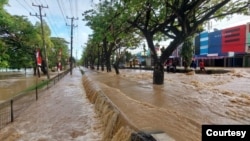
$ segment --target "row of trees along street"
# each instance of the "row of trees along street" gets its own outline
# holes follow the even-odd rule
[[[111,63],[110,59],[112,55],[116,54],[116,60],[114,64],[117,74],[119,74],[118,65],[120,60],[127,48],[134,48],[139,46],[144,39],[151,52],[151,56],[154,60],[153,83],[156,84],[164,84],[164,69],[163,65],[166,60],[177,47],[177,46],[181,44],[203,30],[203,25],[211,19],[218,20],[222,19],[236,13],[239,14],[248,14],[248,7],[249,5],[248,0],[185,0],[113,0],[110,1],[106,0],[102,0],[91,10],[83,12],[84,20],[87,21],[87,25],[93,30],[93,34],[89,36],[88,42],[83,53],[82,60],[88,65],[94,65],[96,62],[99,70],[99,65],[103,66],[105,62],[107,71],[111,71]],[[170,44],[164,49],[160,57],[157,57],[155,49],[155,42],[165,41],[166,40],[171,40]],[[124,53],[120,53],[122,49]]]
[[[41,24],[38,22],[34,25],[24,16],[9,15],[3,7],[8,3],[8,0],[1,0],[0,3],[0,68],[9,68],[13,69],[28,68],[34,68],[34,73],[36,76],[36,58],[35,53],[37,49],[40,49],[42,53],[42,59],[44,63],[45,58],[43,57],[45,51],[42,45]],[[45,44],[47,48],[48,60],[49,68],[56,67],[58,60],[58,54],[61,50],[61,64],[66,65],[69,59],[68,48],[68,43],[64,39],[56,37],[51,37],[51,32],[49,27],[44,20],[43,24],[44,28],[44,34]],[[41,70],[42,70],[45,75],[47,70],[46,68],[46,64],[42,63]]]

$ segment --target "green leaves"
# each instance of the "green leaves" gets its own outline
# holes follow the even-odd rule
[[[179,45],[195,34],[203,30],[203,25],[211,19],[220,19],[225,18],[233,14],[247,14],[249,4],[248,0],[173,0],[114,0],[110,1],[101,1],[97,9],[87,11],[83,14],[87,23],[93,30],[93,35],[92,37],[97,44],[101,44],[103,37],[107,39],[109,45],[115,44],[119,44],[122,46],[135,46],[139,44],[129,45],[130,41],[134,38],[138,38],[137,42],[140,42],[142,35],[147,40],[148,46],[153,53],[154,51],[154,41],[163,41],[171,39],[172,42],[169,45],[163,52],[161,58],[161,62],[164,62]]]
[[[192,38],[187,38],[184,42],[182,46],[181,51],[180,53],[183,59],[188,64],[190,64],[192,60],[194,48],[192,40]]]
[[[1,0],[0,5],[0,61],[0,67],[9,67],[16,68],[31,67],[35,66],[35,59],[34,55],[36,47],[42,47],[42,45],[41,24],[37,22],[34,26],[25,16],[13,16],[8,13],[3,9],[4,5],[9,1],[6,0]],[[51,32],[49,26],[44,21],[44,28],[46,47],[50,49],[53,45],[50,38]],[[47,59],[50,59],[55,57],[51,56],[52,57]]]

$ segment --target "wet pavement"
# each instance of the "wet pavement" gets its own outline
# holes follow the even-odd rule
[[[70,141],[100,141],[102,137],[102,125],[99,118],[94,111],[94,105],[90,103],[86,97],[84,89],[82,85],[82,75],[79,69],[75,68],[72,75],[68,74],[62,79],[54,86],[45,91],[41,95],[38,99],[38,101],[34,101],[19,117],[17,117],[13,123],[11,123],[0,131],[0,140],[3,141]]]

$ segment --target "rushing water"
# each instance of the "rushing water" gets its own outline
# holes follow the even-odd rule
[[[190,75],[178,73],[165,73],[165,81],[164,85],[152,85],[152,71],[128,70],[121,70],[120,75],[115,75],[114,72],[110,73],[102,72],[104,73],[94,72],[87,70],[86,74],[98,85],[105,94],[120,111],[125,114],[130,123],[140,130],[149,132],[162,131],[166,133],[171,137],[178,141],[187,140],[199,141],[201,138],[201,124],[249,124],[250,120],[250,87],[249,89],[250,77],[249,70],[245,69],[235,69],[228,73],[207,75],[205,74],[196,74]]]
[[[164,85],[152,85],[152,72],[140,70],[121,70],[120,75],[117,75],[113,72],[108,73],[99,71],[94,71],[84,68],[85,74],[82,79],[84,88],[86,92],[86,98],[84,93],[81,89],[80,75],[73,77],[68,76],[61,82],[50,90],[47,95],[27,109],[25,115],[21,116],[12,126],[5,128],[2,132],[2,137],[13,136],[13,141],[19,139],[46,140],[80,140],[105,141],[109,140],[114,141],[128,141],[132,132],[143,131],[153,133],[162,132],[166,133],[171,140],[182,141],[201,141],[201,124],[250,124],[250,89],[248,85],[250,84],[250,73],[249,69],[233,69],[231,72],[223,74],[193,74],[189,75],[180,73],[165,73]],[[93,105],[89,104],[87,99],[94,104],[97,115],[93,113]]]
[[[0,141],[100,141],[103,135],[102,124],[98,115],[94,111],[94,105],[89,102],[87,98],[81,82],[82,80],[81,78],[82,76],[79,69],[74,69],[72,76],[68,74],[52,87],[42,93],[38,95],[39,98],[28,106],[13,123],[0,130]]]
[[[18,94],[20,92],[24,90],[32,85],[36,83],[36,78],[37,77],[33,76],[33,73],[31,69],[28,69],[26,72],[21,70],[22,71],[6,71],[0,72],[0,102],[6,100],[7,100]]]

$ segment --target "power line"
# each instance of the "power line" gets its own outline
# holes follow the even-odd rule
[[[18,0],[16,0],[18,4],[22,6],[28,13],[27,15],[29,15],[29,11],[30,12],[28,9],[30,8],[28,8],[22,3]],[[30,6],[33,11],[35,11],[26,1],[25,2],[28,6],[29,7]]]
[[[75,9],[76,15],[78,18],[78,0],[75,0]]]
[[[35,11],[31,5],[29,5],[29,3],[25,0],[23,1],[27,4],[25,5],[28,5],[29,8],[32,9],[33,12],[35,12]],[[17,0],[17,1],[18,1],[19,0]]]
[[[54,20],[51,21],[51,20],[50,16],[47,16],[47,20],[49,25],[50,25],[51,29],[56,35],[58,37],[59,37],[56,31],[59,31],[57,30],[57,26],[55,23],[54,25],[52,21]],[[54,15],[50,13],[52,13],[50,8],[48,8],[50,14],[47,15]],[[45,0],[45,3],[48,5],[47,1]],[[53,21],[56,22],[56,20]],[[56,30],[55,31],[55,29],[56,29]]]
[[[70,0],[69,1],[70,9],[71,15],[74,16],[73,11],[72,2],[71,4]]]
[[[65,22],[66,24],[67,22],[65,18],[66,17],[62,9],[62,7],[59,1],[60,0],[57,0],[57,3],[61,12],[63,16],[63,18]]]
[[[48,4],[47,0],[45,0],[46,5],[48,5]]]
[[[34,0],[36,4],[37,2],[37,4],[40,3],[36,1],[38,0]]]
[[[28,11],[29,14],[29,10],[23,5],[23,2],[22,4],[19,0],[15,0],[27,11]]]
[[[57,26],[53,26],[53,25],[49,17],[47,17],[48,23],[49,23],[51,28],[58,38],[58,35],[56,31],[56,29],[55,31],[53,27],[55,27],[57,28]]]
[[[41,5],[43,2],[44,1],[38,0]]]

